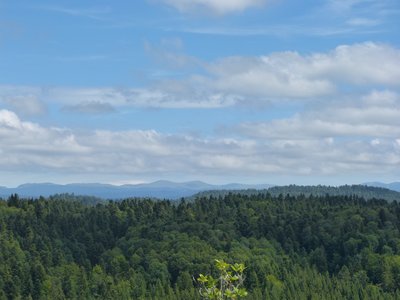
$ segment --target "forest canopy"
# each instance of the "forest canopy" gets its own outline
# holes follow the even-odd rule
[[[231,263],[244,263],[244,286],[248,293],[247,299],[395,299],[400,297],[400,206],[397,201],[390,202],[353,196],[273,195],[262,193],[251,196],[233,193],[223,196],[200,197],[192,201],[169,202],[144,199],[127,199],[121,202],[93,203],[86,204],[71,196],[34,199],[21,199],[16,195],[0,202],[0,299],[201,299],[195,279],[201,274],[216,275],[215,258]]]

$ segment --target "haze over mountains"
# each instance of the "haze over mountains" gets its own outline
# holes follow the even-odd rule
[[[178,199],[184,197],[190,197],[197,194],[205,195],[218,193],[208,191],[219,191],[220,194],[225,194],[229,191],[241,191],[247,193],[254,193],[254,190],[264,190],[275,186],[270,184],[260,184],[256,185],[235,183],[220,185],[215,185],[206,183],[199,181],[194,181],[178,183],[164,180],[160,180],[152,183],[117,185],[94,183],[77,183],[64,185],[49,183],[38,183],[24,184],[14,188],[0,187],[0,197],[6,198],[13,194],[17,194],[23,197],[31,197],[36,198],[41,196],[48,197],[52,195],[65,193],[70,194],[90,196],[114,200],[132,197],[146,197],[164,199]],[[286,193],[297,194],[301,193],[318,195],[322,190],[322,194],[326,192],[334,194],[348,194],[355,190],[344,189],[344,187],[325,187],[321,186],[309,187],[296,186],[280,187],[276,186],[276,191],[272,189],[268,192],[275,193]],[[374,187],[386,189],[393,191],[400,192],[400,183],[398,182],[387,184],[379,182],[371,182],[362,184],[369,187]],[[393,192],[389,199],[398,198]],[[369,190],[375,192],[378,197],[382,191]]]
[[[400,182],[385,183],[379,182],[367,182],[369,183],[364,183],[364,185],[376,187],[386,188],[392,190],[399,192],[400,192]]]
[[[222,185],[214,185],[198,181],[194,181],[179,183],[162,180],[152,183],[121,185],[120,186],[108,184],[90,183],[84,183],[68,184],[64,185],[49,183],[24,184],[14,188],[0,187],[0,197],[5,198],[12,194],[17,194],[23,197],[37,197],[42,196],[47,197],[51,195],[65,193],[80,195],[85,195],[98,197],[106,199],[120,199],[132,197],[147,197],[165,199],[177,199],[183,197],[189,197],[199,192],[213,190],[243,190],[252,189],[261,190],[273,186],[269,184],[251,185],[234,183]]]

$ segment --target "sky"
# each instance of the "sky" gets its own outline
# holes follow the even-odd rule
[[[13,187],[27,182],[132,184],[166,179],[180,182],[198,180],[216,184],[235,182],[259,184],[354,184],[372,181],[400,182],[400,2],[396,0],[150,0],[91,0],[0,0],[0,186]]]

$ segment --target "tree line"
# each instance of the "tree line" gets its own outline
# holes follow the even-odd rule
[[[390,202],[353,196],[273,195],[266,193],[251,195],[231,193],[220,197],[209,196],[197,198],[193,201],[156,201],[148,199],[128,199],[116,202],[84,204],[81,199],[70,196],[34,199],[20,199],[16,194],[0,202],[0,299],[201,299],[198,282],[193,279],[202,274],[218,274],[214,259],[244,264],[243,283],[249,299],[400,299],[400,204],[396,201]]]

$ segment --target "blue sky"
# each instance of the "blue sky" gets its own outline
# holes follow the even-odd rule
[[[369,181],[400,181],[400,4],[398,0],[336,0],[314,1],[264,0],[223,0],[61,1],[0,0],[0,185],[13,186],[27,182],[99,182],[121,184],[167,179],[177,181],[200,180],[212,183],[331,184],[359,183]]]

